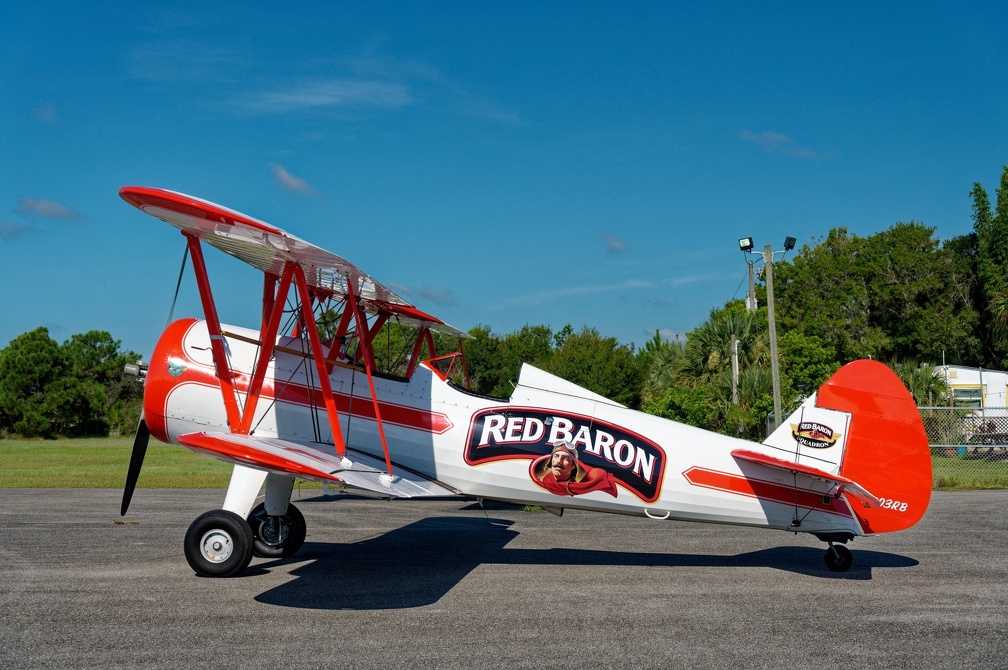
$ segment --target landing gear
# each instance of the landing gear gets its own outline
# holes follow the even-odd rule
[[[842,545],[838,545],[831,542],[829,548],[825,551],[824,560],[829,570],[835,572],[846,572],[852,566],[853,558],[849,549]]]
[[[215,510],[203,514],[190,525],[184,540],[184,552],[188,563],[198,575],[209,577],[231,577],[243,571],[250,563],[253,553],[253,535],[248,523],[237,514],[224,510]]]
[[[253,549],[255,556],[269,558],[289,557],[295,554],[302,546],[306,537],[306,522],[301,512],[293,504],[288,504],[286,514],[281,516],[269,516],[266,511],[265,503],[260,503],[251,512],[248,518],[254,540]]]

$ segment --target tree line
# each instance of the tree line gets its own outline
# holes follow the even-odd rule
[[[898,372],[920,405],[946,404],[948,390],[933,368],[943,363],[1008,370],[1008,167],[1004,165],[994,207],[979,182],[971,190],[973,231],[944,241],[935,238],[935,229],[914,221],[897,223],[888,229],[864,238],[837,227],[773,267],[782,407],[792,407],[817,388],[844,363],[867,356],[886,363]],[[601,335],[596,329],[529,325],[503,336],[484,324],[473,328],[464,346],[472,390],[501,398],[510,396],[524,361],[630,407],[719,432],[757,438],[773,406],[765,284],[756,287],[758,310],[749,310],[741,300],[731,300],[711,311],[708,319],[683,336],[669,340],[656,335],[639,349]],[[0,435],[61,436],[130,434],[138,421],[142,387],[121,373],[124,365],[139,359],[133,352],[123,352],[107,332],[93,331],[57,344],[43,327],[17,337],[0,354]],[[737,401],[733,396],[732,340],[738,341]]]
[[[860,237],[840,227],[799,250],[790,260],[774,263],[773,275],[783,407],[793,407],[821,384],[844,363],[867,356],[888,364],[898,373],[920,405],[940,405],[949,402],[947,383],[935,374],[935,366],[943,363],[1008,370],[1008,165],[1003,167],[994,207],[981,183],[975,183],[971,192],[973,232],[943,241],[935,238],[935,229],[914,221],[900,222],[872,236]],[[641,383],[641,410],[724,432],[756,437],[772,407],[765,283],[756,287],[759,310],[749,312],[741,301],[731,301],[711,312],[708,320],[687,334],[684,341],[664,342],[657,338],[640,353],[652,352]],[[731,338],[739,341],[738,403],[731,401]]]
[[[61,344],[51,338],[47,328],[40,327],[14,338],[0,353],[0,437],[15,435],[41,438],[128,435],[135,431],[140,415],[143,389],[135,377],[127,377],[123,372],[125,365],[139,361],[139,354],[121,350],[121,343],[103,330],[74,335]]]

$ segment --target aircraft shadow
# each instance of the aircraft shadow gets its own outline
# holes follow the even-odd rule
[[[873,568],[911,567],[918,563],[915,559],[883,552],[854,550],[854,566],[846,573],[830,573],[823,563],[824,547],[778,547],[731,555],[687,554],[557,548],[543,549],[509,549],[505,546],[518,535],[507,520],[449,517],[440,517],[422,520],[365,541],[353,543],[306,543],[295,558],[253,563],[245,574],[253,575],[290,561],[303,563],[290,572],[297,578],[256,596],[255,601],[279,606],[315,609],[350,610],[396,609],[419,607],[437,602],[480,564],[547,566],[706,567],[767,567],[821,578],[871,580]]]

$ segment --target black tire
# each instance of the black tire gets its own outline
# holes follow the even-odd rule
[[[302,514],[293,504],[289,504],[286,515],[274,518],[269,517],[266,512],[264,503],[259,503],[249,515],[248,521],[254,539],[253,548],[255,556],[266,558],[284,558],[292,556],[300,549],[306,539],[306,523]]]
[[[208,577],[231,577],[243,571],[250,563],[253,553],[253,535],[247,522],[235,513],[224,510],[213,510],[202,515],[192,522],[186,534],[184,542],[184,552],[188,563],[198,575]]]
[[[853,565],[853,557],[849,549],[842,545],[832,545],[825,551],[824,560],[828,569],[834,572],[846,572]]]

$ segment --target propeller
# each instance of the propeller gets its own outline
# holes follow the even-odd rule
[[[132,451],[124,489],[121,511],[121,516],[125,516],[127,512],[138,479],[149,441],[150,433],[142,413],[140,419],[133,443]]]
[[[134,440],[121,506],[121,516],[126,516],[136,485],[146,452],[150,435],[142,410]],[[174,296],[166,325],[171,323],[189,251],[188,243],[184,250],[182,262]],[[134,376],[142,381],[146,379],[147,365],[139,361],[136,365],[126,365],[125,373]]]

